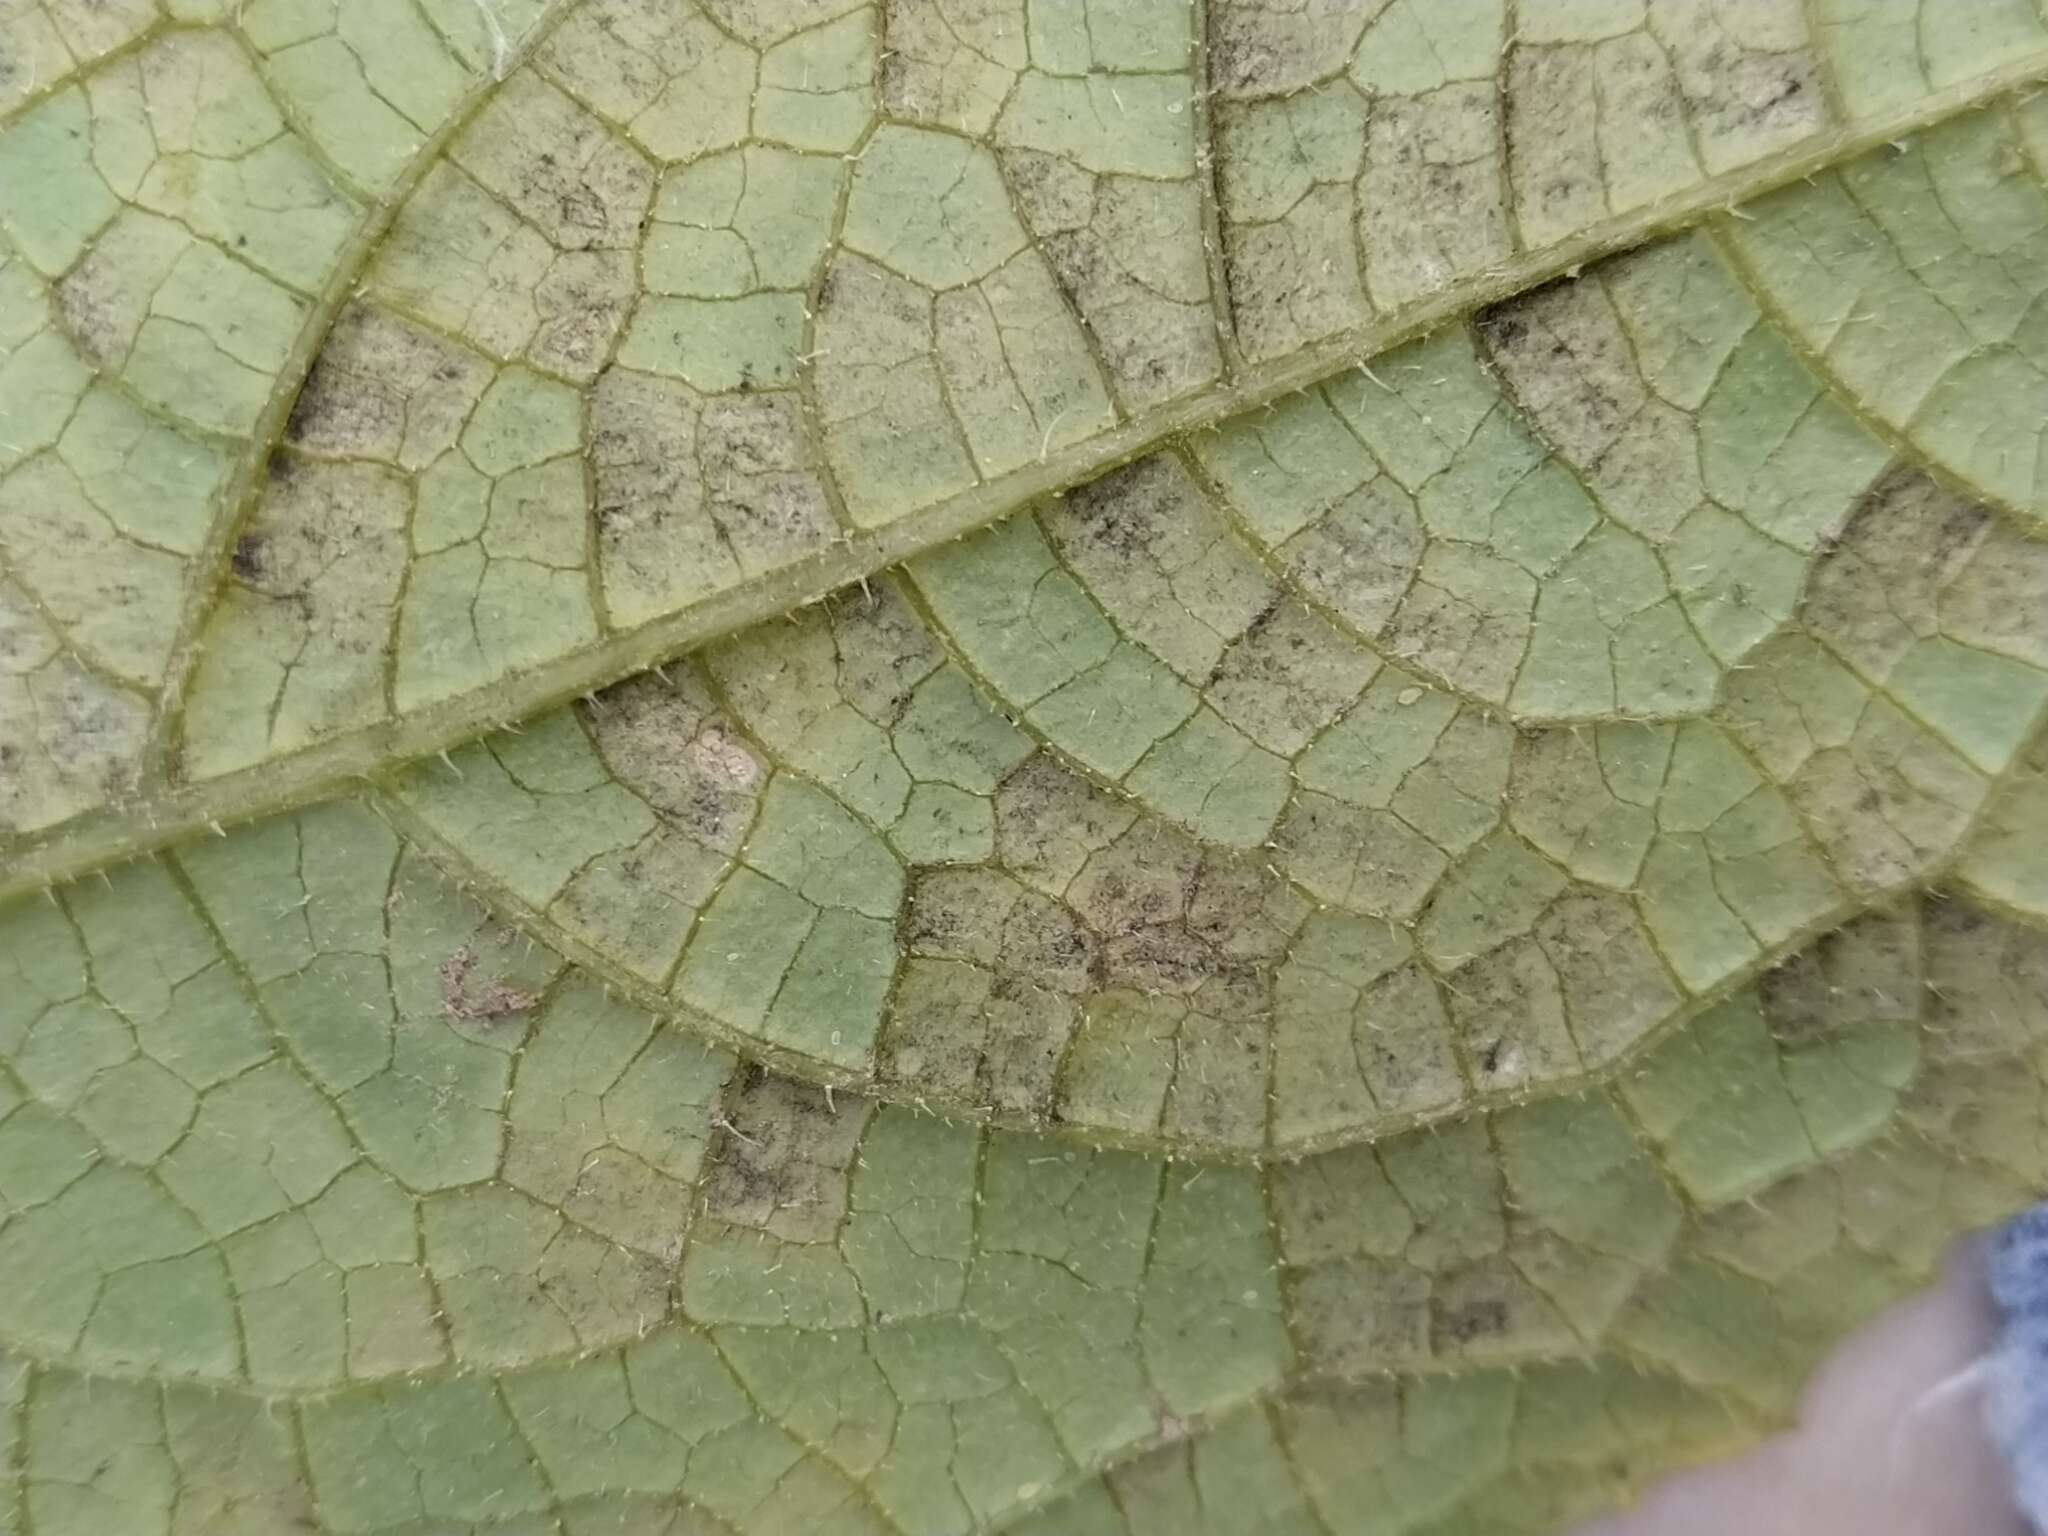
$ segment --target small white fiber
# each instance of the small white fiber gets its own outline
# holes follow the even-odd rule
[[[1992,1240],[1989,1257],[1989,1284],[2002,1314],[2001,1334],[1991,1359],[1985,1403],[1986,1422],[2010,1469],[2015,1503],[2036,1531],[2048,1536],[2048,1205],[2015,1219]]]

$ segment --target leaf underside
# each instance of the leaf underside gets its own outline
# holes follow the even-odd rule
[[[0,972],[0,1532],[378,1536],[1544,1533],[1773,1426],[1841,1331],[1925,1277],[1950,1241],[2048,1188],[2048,97],[2048,19],[2004,0],[1365,0],[1302,8],[1226,0],[0,0]]]

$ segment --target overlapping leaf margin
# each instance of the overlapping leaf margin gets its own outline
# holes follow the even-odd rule
[[[1032,1531],[1122,1530],[1124,1496],[1154,1510],[1172,1507],[1172,1485],[1185,1477],[1204,1487],[1203,1457],[1220,1458],[1219,1468],[1295,1465],[1293,1485],[1212,1486],[1214,1535],[1250,1526],[1232,1524],[1231,1508],[1273,1519],[1282,1530],[1348,1528],[1311,1507],[1344,1498],[1347,1477],[1373,1478],[1383,1464],[1400,1531],[1529,1529],[1613,1501],[1670,1464],[1716,1452],[1784,1420],[1801,1370],[1834,1330],[1926,1276],[1954,1226],[1982,1219],[2011,1203],[2032,1152],[2016,1149],[2009,1169],[1983,1138],[1969,1086],[2002,1073],[2014,1105],[2039,1088],[2039,1042],[2026,1035],[2026,1022],[1981,1016],[1986,995],[1936,1003],[1947,1017],[1915,1024],[1938,1076],[1959,1069],[1961,1077],[1916,1101],[1908,1124],[1860,1134],[1782,1167],[1762,1186],[1672,1188],[1685,1231],[1710,1235],[1640,1277],[1623,1326],[1587,1358],[1500,1367],[1459,1357],[1410,1369],[1343,1364],[1348,1322],[1319,1342],[1293,1335],[1282,1351],[1305,1363],[1268,1387],[1240,1395],[1224,1390],[1235,1367],[1225,1362],[1219,1381],[1193,1387],[1196,1402],[1092,1467],[1089,1480],[1020,1490],[1002,1517]],[[211,1428],[197,1434],[189,1492],[196,1499],[246,1500],[255,1511],[290,1508],[291,1487],[331,1489],[340,1470],[330,1458],[319,1479],[307,1474],[304,1451],[251,1447],[233,1468],[215,1461],[220,1423],[268,1413],[257,1394],[149,1373],[139,1379],[160,1383],[164,1410]],[[12,1362],[1,1376],[0,1407],[15,1406],[4,1422],[18,1425],[29,1412],[45,1412],[43,1435],[73,1419],[98,1380],[112,1401],[100,1411],[133,1415],[136,1395],[117,1384],[138,1379],[125,1372],[80,1374],[73,1365]],[[1428,1435],[1411,1445],[1401,1423],[1429,1424],[1439,1407],[1472,1393],[1517,1403],[1527,1394],[1528,1422],[1513,1417],[1516,1450],[1510,1460],[1505,1439],[1485,1441],[1445,1464],[1436,1461]],[[467,1405],[536,1469],[549,1463],[505,1409],[501,1385],[464,1398],[467,1370],[409,1372],[389,1401]],[[1291,1461],[1290,1428],[1325,1413],[1340,1427],[1354,1414],[1385,1438],[1364,1438],[1333,1459],[1331,1442],[1308,1464]],[[828,1481],[811,1490],[823,1528],[856,1531],[894,1528],[863,1495],[847,1500],[846,1484]],[[1689,1153],[1666,1126],[1629,1125],[1628,1138],[1668,1144],[1694,1186],[1713,1178],[1712,1125]],[[332,1426],[379,1400],[380,1387],[293,1395]],[[772,1501],[741,1514],[721,1510],[735,1528],[770,1536],[796,1514]],[[1171,1347],[1182,1381],[1204,1382],[1198,1353],[1206,1322]],[[602,1498],[582,1504],[565,1494],[533,1530],[558,1530],[563,1513],[617,1511]],[[1571,1412],[1614,1392],[1624,1404],[1616,1420],[1597,1428]],[[1300,1285],[1302,1259],[1277,1232],[1282,1221],[1268,1173],[1262,1198]],[[1166,1164],[1164,1188],[1191,1193],[1205,1173]],[[510,1366],[513,1374],[559,1375],[566,1362],[542,1359]],[[1711,1120],[1717,1091],[1704,1083],[1689,1101]],[[1842,1201],[1842,1232],[1829,1234],[1812,1225]],[[807,1457],[834,1455],[790,1426]],[[1717,1327],[1762,1328],[1771,1335],[1717,1336]],[[449,1525],[448,1530],[525,1530],[483,1522]],[[615,1347],[575,1357],[592,1368],[613,1355]],[[718,1115],[711,1122],[744,1141],[746,1133]],[[359,1532],[373,1529],[353,1519],[331,1526],[315,1526]],[[1289,1302],[1290,1334],[1303,1315]],[[975,1138],[985,1160],[990,1135]],[[1800,1195],[1823,1195],[1816,1209]],[[782,1417],[755,1405],[771,1424]]]
[[[839,588],[995,522],[1016,509],[1141,456],[1152,448],[1311,387],[1461,316],[1727,211],[1740,218],[1740,204],[2025,87],[2043,75],[2043,61],[2030,57],[1926,94],[1906,108],[1828,132],[1646,208],[1613,218],[1399,309],[1383,320],[1335,334],[1273,363],[1243,365],[1222,383],[1139,414],[1124,424],[878,528],[846,533],[826,549],[698,600],[679,612],[474,692],[197,784],[177,784],[167,773],[176,743],[169,737],[213,586],[201,591],[184,616],[142,789],[14,843],[0,876],[0,900],[184,838],[332,797],[388,765],[434,754],[582,695],[764,618],[812,603]],[[489,97],[496,80],[486,75],[359,227],[308,318],[250,445],[235,466],[225,503],[235,513],[215,520],[201,568],[220,572],[327,331],[413,183]],[[540,45],[577,0],[554,0],[495,75]],[[1872,431],[1896,444],[1896,434],[1873,424]]]

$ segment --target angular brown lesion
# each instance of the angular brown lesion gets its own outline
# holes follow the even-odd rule
[[[746,1066],[735,1077],[716,1116],[700,1193],[705,1217],[764,1232],[789,1243],[811,1244],[832,1241],[847,1211],[850,1169],[872,1106],[869,1101],[775,1075],[758,1066]]]

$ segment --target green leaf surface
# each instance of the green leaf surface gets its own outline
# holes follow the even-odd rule
[[[2024,0],[1718,0],[1362,0],[1303,9],[1244,0],[0,0],[0,1320],[0,1532],[388,1536],[1290,1532],[1321,1536],[1547,1532],[1778,1423],[1832,1340],[2048,1182],[2048,326],[2048,21]]]

